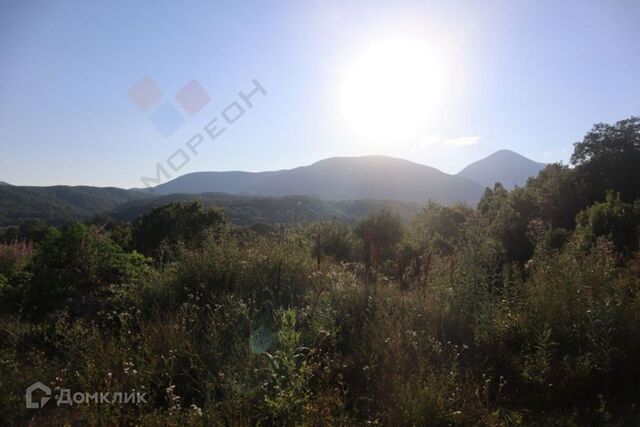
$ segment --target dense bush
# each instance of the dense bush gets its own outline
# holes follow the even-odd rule
[[[640,224],[640,199],[634,203],[626,203],[620,200],[620,194],[614,196],[613,192],[609,192],[605,201],[596,203],[584,211],[580,213],[577,219],[579,230],[585,237],[591,241],[600,237],[605,238],[613,243],[621,251],[631,253],[637,249],[640,242],[639,226]]]
[[[21,265],[20,272],[29,279],[21,281],[18,272],[12,274],[16,279],[0,296],[4,303],[13,302],[23,316],[41,316],[62,310],[74,315],[83,313],[90,314],[99,307],[103,306],[107,295],[111,287],[137,280],[144,271],[146,259],[138,253],[126,253],[118,246],[100,229],[75,223],[60,231],[53,228],[37,247],[29,263]]]
[[[207,209],[199,202],[192,202],[188,203],[171,203],[165,206],[155,209],[150,213],[137,218],[133,224],[133,239],[135,247],[143,253],[148,254],[159,248],[162,243],[175,244],[181,242],[197,242],[203,239],[204,233],[208,230],[215,229],[224,223],[224,217],[222,211],[215,209]]]

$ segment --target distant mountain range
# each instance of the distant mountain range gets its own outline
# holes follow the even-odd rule
[[[152,189],[153,194],[165,195],[175,193],[195,194],[205,192],[221,192],[239,195],[271,197],[277,197],[293,195],[304,195],[329,200],[351,200],[364,199],[387,200],[418,203],[424,203],[431,199],[446,204],[457,202],[476,203],[484,191],[483,186],[466,178],[447,174],[434,168],[400,159],[382,156],[365,156],[363,157],[338,157],[322,160],[311,165],[282,171],[253,173],[245,172],[201,172],[184,175]]]
[[[510,150],[501,150],[471,164],[455,175],[447,174],[431,167],[396,158],[382,156],[340,157],[329,158],[309,165],[287,170],[264,172],[200,172],[187,174],[151,189],[152,194],[163,195],[179,193],[192,194],[207,192],[219,192],[239,195],[268,196],[306,195],[331,200],[376,199],[423,203],[430,199],[446,204],[457,202],[476,203],[485,188],[499,182],[509,188],[524,185],[529,177],[536,176],[545,165],[531,160]]]
[[[106,214],[128,220],[168,201],[199,199],[209,206],[223,206],[233,222],[248,223],[252,221],[279,222],[299,221],[302,217],[311,220],[332,217],[349,222],[389,202],[408,216],[430,199],[448,205],[458,202],[476,204],[486,187],[500,181],[508,188],[525,184],[528,178],[536,175],[545,165],[528,159],[512,151],[502,150],[471,164],[455,175],[448,174],[431,167],[400,159],[382,156],[338,157],[322,160],[311,165],[287,170],[264,172],[201,172],[187,174],[151,189],[125,189],[78,186],[25,187],[0,183],[0,225],[14,224],[28,219],[42,219],[54,223]]]

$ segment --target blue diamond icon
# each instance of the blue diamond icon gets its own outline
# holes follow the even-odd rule
[[[169,136],[179,129],[185,122],[185,120],[179,111],[171,103],[167,102],[160,107],[150,116],[150,120],[159,132],[165,137]]]

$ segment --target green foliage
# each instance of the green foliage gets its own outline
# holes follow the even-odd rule
[[[333,222],[324,221],[312,224],[307,230],[307,237],[313,244],[313,253],[316,258],[326,256],[328,256],[338,261],[353,261],[356,257],[357,249],[355,240],[351,228],[344,224]]]
[[[455,205],[451,207],[446,207],[434,202],[429,202],[422,212],[419,213],[414,219],[411,230],[410,237],[415,244],[426,243],[430,245],[430,249],[444,255],[451,254],[456,247],[464,240],[465,227],[474,214],[474,210],[464,205]]]
[[[399,213],[404,222],[409,222],[413,216],[422,207],[418,204],[411,203],[375,200],[342,200],[338,201],[324,200],[307,196],[263,197],[242,196],[218,193],[206,193],[197,195],[181,194],[153,197],[126,202],[119,206],[111,213],[114,218],[123,221],[131,221],[142,215],[146,215],[154,209],[175,202],[186,203],[199,200],[207,208],[219,208],[224,210],[226,219],[233,224],[248,226],[258,223],[272,225],[298,225],[302,223],[321,221],[333,221],[351,225],[363,218],[377,212],[383,208],[388,207]]]
[[[15,225],[26,221],[37,220],[58,225],[72,221],[87,219],[95,215],[102,214],[125,202],[148,197],[146,193],[132,191],[116,188],[102,188],[83,186],[22,187],[7,185],[0,185],[0,199],[2,203],[0,207],[0,225]]]
[[[605,197],[605,192],[611,190],[617,193],[621,193],[624,201],[631,202],[640,198],[640,153],[640,117],[630,117],[630,118],[618,121],[613,125],[601,123],[595,125],[582,141],[574,144],[574,152],[571,157],[571,163],[576,166],[577,177],[585,184],[589,202],[602,201]]]
[[[387,209],[383,209],[377,213],[359,222],[355,229],[356,235],[363,239],[369,239],[377,245],[383,247],[388,247],[393,245],[401,239],[403,230],[401,221],[398,215]]]
[[[626,203],[621,200],[620,194],[614,195],[613,192],[609,192],[604,202],[594,204],[584,211],[579,214],[577,218],[579,232],[590,241],[592,242],[599,237],[603,237],[614,243],[620,251],[632,251],[637,250],[640,243],[640,199],[634,203]]]
[[[526,234],[529,222],[534,218],[536,205],[527,192],[520,188],[516,188],[513,192],[509,193],[501,184],[496,184],[493,190],[488,188],[478,204],[478,211],[482,214],[490,236],[500,243],[506,260],[524,262],[529,259],[533,251],[533,246]]]
[[[172,245],[179,243],[196,244],[203,240],[207,231],[216,232],[225,223],[223,212],[217,209],[206,209],[200,202],[192,202],[188,203],[171,203],[165,206],[155,209],[150,213],[139,218],[133,223],[133,236],[136,248],[142,252],[148,254],[159,248],[162,242]]]
[[[125,251],[132,251],[134,247],[133,242],[133,230],[131,224],[127,223],[123,223],[112,221],[108,221],[102,226],[109,236],[111,240]]]
[[[372,264],[378,269],[381,261],[391,259],[394,255],[395,244],[399,243],[403,235],[403,226],[400,217],[395,213],[388,209],[383,209],[378,212],[369,216],[358,223],[354,230],[355,235],[362,240],[363,248],[363,259],[367,268]]]
[[[45,222],[38,220],[23,221],[19,226],[8,227],[0,236],[0,240],[8,241],[18,241],[39,242],[45,237],[50,226]]]
[[[580,182],[574,170],[560,164],[550,164],[540,172],[538,176],[530,179],[527,183],[525,190],[535,202],[537,215],[548,222],[555,228],[573,229],[575,225],[575,215],[587,205],[587,196],[584,188],[585,184]]]
[[[102,299],[109,286],[132,281],[143,271],[146,261],[141,255],[135,253],[129,254],[123,252],[102,230],[76,223],[62,230],[51,230],[43,241],[38,245],[28,269],[32,277],[21,289],[23,314],[31,316],[45,314],[55,310],[69,309],[73,314],[90,313],[102,305]]]
[[[310,349],[301,346],[301,333],[296,330],[296,311],[292,309],[282,311],[280,322],[280,328],[277,335],[279,349],[273,354],[265,353],[269,361],[267,381],[263,386],[265,390],[265,405],[271,422],[276,425],[297,425],[303,414],[303,410],[310,398],[307,383],[310,379],[311,369],[306,359]]]

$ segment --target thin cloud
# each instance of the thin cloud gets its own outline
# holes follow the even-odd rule
[[[423,148],[431,146],[439,146],[456,147],[469,146],[473,145],[478,144],[480,140],[480,136],[469,136],[454,138],[447,138],[440,135],[423,135],[419,140],[416,145],[419,148]]]
[[[476,136],[471,136],[467,137],[461,137],[453,139],[447,139],[442,141],[442,145],[447,146],[467,146],[474,145],[479,143],[480,137]]]

